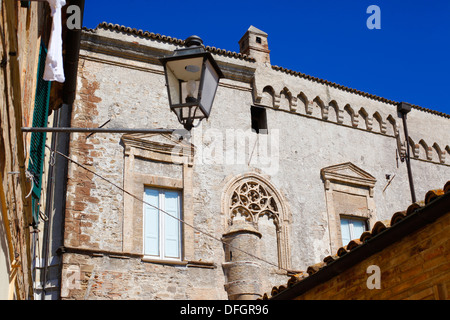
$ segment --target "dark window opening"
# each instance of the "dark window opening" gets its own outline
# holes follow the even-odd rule
[[[259,44],[263,43],[262,42],[260,37],[256,37],[256,42]]]
[[[252,130],[253,131],[259,134],[260,133],[267,134],[267,121],[266,110],[265,108],[252,106],[251,108],[251,112]]]

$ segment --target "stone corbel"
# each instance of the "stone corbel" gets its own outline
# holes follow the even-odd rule
[[[276,110],[277,109],[280,107],[281,97],[279,94],[274,94],[273,99],[273,106]]]
[[[313,111],[313,107],[314,103],[313,101],[309,101],[306,106],[306,111],[305,109],[306,114],[311,115],[312,115]]]
[[[258,87],[257,89],[255,78],[253,78],[252,83],[253,91],[252,89],[253,99],[255,104],[259,104],[261,102],[262,98],[262,91],[258,90]]]
[[[328,120],[329,111],[329,107],[328,106],[324,106],[322,109],[322,119],[327,120]]]
[[[418,158],[419,156],[420,149],[420,145],[418,144],[414,144],[416,145],[411,145],[411,146],[413,153],[413,157]]]
[[[369,117],[367,117],[366,122],[366,124],[367,130],[371,131],[373,128],[373,118]]]
[[[380,132],[384,134],[387,132],[387,126],[386,122],[382,121],[380,127]]]
[[[428,147],[426,154],[426,156],[427,160],[431,161],[433,157],[433,151],[432,147]]]
[[[337,115],[337,122],[338,124],[342,124],[344,121],[344,110],[338,110]]]
[[[297,103],[298,101],[296,97],[292,97],[291,100],[290,107],[290,111],[292,112],[296,112],[297,108]]]
[[[352,117],[352,126],[354,127],[358,127],[359,121],[359,116],[358,114],[354,114]]]

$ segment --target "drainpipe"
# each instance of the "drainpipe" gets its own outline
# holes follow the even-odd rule
[[[410,103],[400,102],[397,107],[397,111],[401,113],[402,117],[404,130],[405,138],[407,145],[406,162],[408,174],[408,177],[410,188],[412,203],[416,203],[416,197],[414,187],[413,179],[410,162],[410,152],[409,137],[407,125],[407,113],[411,112],[411,107]]]

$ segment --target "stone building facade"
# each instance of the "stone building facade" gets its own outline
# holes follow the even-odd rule
[[[382,220],[411,203],[407,170],[404,160],[407,153],[401,115],[397,111],[397,102],[392,101],[271,64],[268,34],[251,26],[239,41],[240,53],[207,46],[226,77],[221,79],[210,118],[192,130],[192,136],[187,140],[175,135],[162,134],[76,133],[71,134],[64,225],[64,244],[62,252],[61,299],[254,299],[341,247],[345,238],[343,223],[356,223],[352,230],[372,228],[375,221]],[[144,128],[181,128],[175,116],[169,109],[163,69],[158,60],[184,44],[182,40],[102,22],[95,30],[85,29],[82,33],[76,98],[72,108],[71,126],[77,127]],[[450,116],[414,105],[407,118],[411,148],[411,163],[416,194],[419,199],[435,186],[444,184],[450,175]]]

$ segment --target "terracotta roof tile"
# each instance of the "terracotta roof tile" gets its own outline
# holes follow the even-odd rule
[[[353,240],[351,240],[348,244],[346,248],[348,252],[349,251],[350,251],[362,244],[363,243],[359,240],[361,239],[355,239]]]
[[[406,211],[399,211],[401,212],[396,212],[392,217],[390,223],[391,227],[392,226],[406,217]]]
[[[372,233],[372,235],[376,235],[385,230],[388,227],[381,221],[377,221],[374,225],[371,231]]]
[[[308,277],[308,274],[302,272],[291,276],[287,283],[288,287],[292,287],[295,284],[301,281],[305,278]]]
[[[320,262],[318,263],[308,267],[306,272],[310,275],[311,275],[317,272],[323,267],[325,266],[325,264],[324,262]]]
[[[444,194],[444,191],[440,189],[441,190],[431,190],[426,193],[425,200],[425,204],[427,204],[429,203],[438,197]]]
[[[185,41],[183,40],[164,35],[152,33],[153,32],[144,31],[140,29],[132,28],[121,25],[104,22],[102,22],[94,29],[83,28],[83,30],[93,32],[98,29],[102,29],[119,31],[125,33],[140,36],[145,38],[154,39],[165,42],[178,44],[179,45],[184,45]],[[230,57],[233,57],[251,62],[255,62],[255,59],[247,55],[218,48],[209,46],[205,46],[205,50],[213,53]]]
[[[347,252],[346,247],[341,247],[337,250],[337,254],[340,258],[341,257],[346,254],[347,254],[348,250]]]
[[[307,268],[307,276],[305,273],[301,273],[291,276],[286,285],[277,286],[273,287],[270,298],[266,293],[259,299],[266,300],[271,298],[283,291],[288,289],[301,282],[310,276],[327,268],[328,265],[337,261],[346,254],[351,254],[354,249],[365,245],[368,240],[378,235],[385,230],[400,222],[407,217],[430,203],[450,192],[450,179],[445,185],[443,189],[431,190],[426,194],[425,201],[420,201],[410,205],[407,210],[394,213],[390,220],[381,221],[377,221],[371,231],[364,232],[359,239],[351,240],[347,246],[339,248],[336,255],[331,255],[324,258],[322,262],[312,265]]]
[[[364,231],[360,237],[360,241],[362,242],[365,242],[369,240],[372,236],[372,233],[369,231],[365,231],[365,233]]]
[[[445,185],[443,189],[444,191],[444,193],[449,193],[450,191],[450,179]]]
[[[330,255],[326,257],[323,260],[323,262],[327,265],[333,262],[340,257],[338,255],[334,255],[332,256]]]
[[[417,210],[425,206],[425,202],[423,201],[419,201],[417,202],[412,204],[408,207],[406,211],[406,215],[408,216],[412,214]]]

